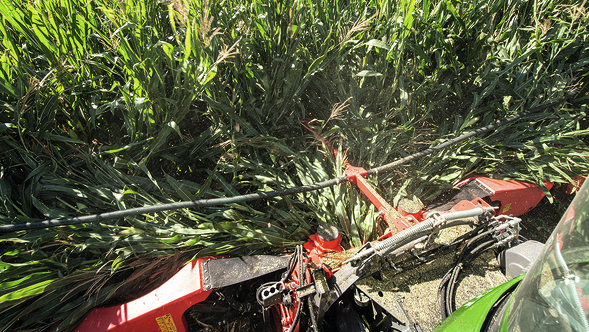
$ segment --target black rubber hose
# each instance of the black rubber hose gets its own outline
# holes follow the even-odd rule
[[[575,95],[576,91],[569,93],[564,97],[554,102],[538,106],[487,126],[469,132],[440,144],[436,146],[414,154],[391,163],[367,171],[367,175],[375,175],[381,172],[385,172],[406,164],[438,151],[467,139],[476,135],[490,131],[521,118],[525,116],[556,105],[571,98]]]
[[[440,302],[439,301],[439,306],[441,317],[442,315],[442,320],[446,319],[448,317],[446,305],[446,290],[448,286],[448,283],[451,277],[453,269],[447,272],[442,279],[438,288],[437,296]]]
[[[299,303],[294,319],[292,324],[288,332],[293,332],[297,326],[299,322],[300,316],[304,303],[304,301],[299,301]]]
[[[495,231],[494,225],[500,222],[496,220],[483,224],[467,234],[475,234],[481,232],[469,239],[469,240],[461,252],[458,259],[455,261],[458,263],[464,261],[464,255],[469,251],[465,250],[485,236]],[[485,229],[487,230],[480,232]]]
[[[478,233],[488,228],[488,224],[487,223],[483,223],[470,231],[453,240],[450,244],[450,246],[463,241],[466,239],[473,239],[471,238],[477,235],[481,233]]]
[[[457,273],[461,268],[464,262],[468,260],[473,252],[479,251],[480,245],[471,250],[471,246],[478,240],[483,236],[488,234],[490,230],[482,231],[492,224],[485,224],[476,228],[467,234],[474,234],[479,233],[479,234],[470,239],[461,251],[454,264],[454,267],[447,272],[442,279],[438,288],[438,296],[441,313],[443,320],[453,312],[449,299],[452,299],[448,295],[451,287],[455,287],[457,277]]]
[[[300,246],[295,247],[295,253],[292,254],[289,260],[287,270],[287,274],[286,272],[281,280],[281,282],[285,283],[288,278],[289,278],[293,271],[296,266],[298,259],[298,248]]]
[[[455,310],[455,303],[454,296],[455,292],[454,291],[456,287],[458,276],[464,265],[461,263],[454,267],[448,283],[448,287],[447,287],[445,296],[446,296],[446,309],[448,317]]]
[[[455,297],[455,292],[459,273],[460,273],[463,268],[464,264],[462,264],[457,268],[456,268],[450,281],[448,292],[448,299],[446,302],[450,305],[448,314],[450,314],[456,310]],[[497,242],[493,239],[484,243],[480,245],[472,251],[470,256],[465,259],[466,262],[472,262],[489,249]]]
[[[472,245],[477,242],[470,240],[465,246],[463,250],[461,252],[458,259],[457,258],[456,264],[458,264],[464,262],[466,259],[474,250],[468,250],[471,246]],[[484,233],[488,233],[490,231],[487,231],[477,236],[477,240],[480,240],[481,236],[488,235]]]
[[[480,244],[475,248],[462,257],[464,258],[451,270],[451,275],[447,282],[447,286],[445,290],[445,305],[446,317],[456,310],[455,301],[455,292],[459,273],[463,268],[465,262],[469,262],[474,260],[487,250],[493,246],[496,241],[495,238],[491,240],[487,241]]]
[[[469,241],[466,246],[470,246],[477,241],[485,236],[486,236],[496,231],[496,228],[494,227],[490,229],[475,236],[471,239]],[[492,225],[500,223],[500,221],[494,221],[496,222],[490,223],[487,225],[490,227]]]
[[[317,190],[333,186],[348,180],[348,176],[343,176],[338,178],[318,183],[305,186],[285,189],[274,191],[257,193],[238,196],[192,201],[187,201],[135,208],[98,214],[68,218],[47,220],[46,221],[4,225],[0,225],[0,233],[12,232],[20,230],[42,228],[87,223],[130,216],[141,214],[186,208],[215,206],[233,203],[241,203],[255,200],[272,198]]]
[[[186,208],[214,206],[235,203],[241,203],[261,199],[265,199],[312,191],[336,185],[349,179],[346,175],[338,178],[310,185],[274,191],[243,195],[239,196],[193,201],[186,201],[152,206],[148,206],[104,213],[70,218],[46,220],[45,221],[3,225],[0,226],[0,233],[12,232],[20,230],[53,227],[86,223],[129,216],[134,215]],[[373,175],[391,170],[465,140],[476,135],[493,130],[527,115],[550,107],[558,104],[574,96],[576,92],[574,91],[563,98],[551,103],[538,106],[495,123],[475,130],[467,133],[431,148],[425,150],[380,167],[374,168],[367,171],[367,175]]]

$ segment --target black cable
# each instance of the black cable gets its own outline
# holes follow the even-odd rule
[[[294,252],[289,259],[287,271],[284,275],[281,280],[282,283],[285,283],[291,275],[295,267],[297,268],[298,277],[299,281],[299,288],[305,285],[306,281],[304,279],[308,263],[308,259],[304,252],[304,247],[301,245],[297,245]],[[269,282],[264,284],[263,284],[257,289],[256,294],[256,298],[258,303],[262,306],[264,314],[269,307],[265,307],[261,299],[261,292],[268,287],[272,286],[276,282]],[[293,332],[295,328],[298,324],[303,307],[304,301],[299,300],[299,302],[296,313],[291,326],[288,332]]]
[[[452,273],[450,278],[448,282],[448,286],[446,289],[445,299],[446,306],[446,310],[448,317],[455,309],[455,301],[453,296],[457,281],[459,272],[463,269],[463,263],[461,262],[452,269]]]
[[[296,327],[297,327],[300,317],[304,303],[304,301],[299,301],[299,305],[296,312],[293,322],[288,332],[293,332]]]
[[[466,261],[468,256],[469,255],[474,251],[472,250],[467,250],[467,248],[472,247],[470,246],[478,242],[471,240],[465,245],[464,249],[461,252],[457,260],[456,259],[457,264]],[[487,235],[491,232],[487,231],[481,234],[480,234],[475,237],[477,241],[481,239],[482,237]]]
[[[306,284],[305,276],[306,266],[307,261],[305,256],[303,246],[298,244],[297,248],[299,256],[299,269],[298,274],[299,284],[299,288],[305,286]]]
[[[495,225],[501,222],[498,220],[494,220],[485,223],[471,231],[464,235],[467,235],[472,236],[467,243],[461,252],[456,262],[460,262],[464,261],[464,255],[468,253],[466,249],[479,240],[495,231]],[[473,236],[473,234],[478,234]]]
[[[483,230],[487,229],[488,224],[484,223],[483,223],[470,231],[462,235],[451,241],[449,245],[453,245],[463,241],[466,239],[470,239],[475,236],[479,234]]]
[[[554,102],[538,106],[487,126],[469,132],[440,144],[436,146],[414,154],[391,163],[367,171],[367,175],[375,175],[381,172],[385,172],[406,164],[410,162],[428,155],[465,140],[476,135],[496,129],[504,125],[519,119],[525,116],[556,105],[573,97],[576,91],[572,91],[562,98]]]
[[[60,219],[54,219],[37,222],[32,222],[17,224],[0,225],[0,233],[12,232],[21,230],[53,227],[86,223],[110,219],[120,218],[134,215],[151,213],[177,209],[213,206],[235,203],[241,203],[261,199],[266,199],[317,190],[333,186],[348,180],[348,176],[343,176],[338,178],[321,182],[316,184],[273,191],[242,195],[238,196],[192,201],[187,201],[136,208],[91,215]],[[538,106],[487,126],[472,131],[428,149],[422,151],[388,164],[368,170],[366,175],[373,175],[391,170],[465,140],[476,135],[493,130],[527,115],[550,107],[558,104],[574,96],[577,91],[572,91],[563,98],[551,103]]]
[[[447,299],[446,295],[447,293],[447,289],[449,285],[449,282],[452,276],[452,272],[454,271],[454,267],[448,271],[447,272],[442,279],[438,288],[437,296],[439,300],[440,313],[442,317],[442,321],[448,317],[447,304],[446,306]]]
[[[457,259],[455,260],[454,267],[447,272],[442,279],[438,288],[438,295],[440,310],[443,320],[454,311],[452,305],[453,301],[452,298],[454,291],[453,289],[456,285],[457,276],[465,261],[468,261],[472,253],[480,250],[479,240],[483,239],[483,237],[489,234],[494,230],[496,222],[492,222],[488,223],[485,223],[477,227],[473,230],[467,233],[471,237],[461,251]],[[474,244],[478,245],[475,249],[471,249]]]
[[[261,199],[267,199],[276,197],[308,192],[325,188],[339,184],[348,180],[348,176],[343,176],[338,178],[306,186],[290,188],[274,191],[257,193],[231,197],[178,202],[123,210],[91,215],[60,219],[55,219],[38,222],[34,222],[18,224],[0,225],[0,233],[11,232],[20,230],[53,227],[86,223],[124,217],[141,214],[186,208],[215,206],[233,203],[241,203]]]
[[[446,291],[446,301],[447,311],[448,315],[449,315],[456,310],[455,297],[455,292],[459,273],[460,273],[464,266],[462,262],[453,269],[452,276],[449,283],[449,286]],[[490,248],[496,243],[495,239],[484,242],[470,252],[468,256],[465,257],[464,261],[469,262],[473,261],[477,258],[483,253]]]
[[[443,278],[438,289],[438,294],[440,310],[443,319],[447,318],[450,314],[456,310],[455,299],[455,292],[457,284],[458,276],[466,263],[474,260],[496,244],[497,240],[493,238],[485,241],[480,235],[490,235],[489,230],[477,236],[480,241],[469,241],[460,254],[453,268],[448,271]],[[475,248],[471,249],[475,244]]]
[[[299,246],[295,247],[295,251],[291,256],[290,258],[287,266],[288,266],[287,272],[286,272],[281,280],[281,282],[283,282],[284,283],[292,273],[295,267],[296,267],[298,255],[298,247]]]
[[[469,246],[473,243],[486,236],[496,231],[496,230],[494,227],[472,238],[467,244],[467,246]],[[498,223],[500,222],[495,222],[491,224],[488,225],[490,226]]]

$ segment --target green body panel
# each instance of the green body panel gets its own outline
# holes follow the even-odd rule
[[[473,331],[480,331],[485,320],[489,312],[493,306],[501,297],[508,290],[522,279],[524,275],[522,275],[495,287],[490,289],[482,293],[466,303],[441,323],[434,329],[434,332]]]

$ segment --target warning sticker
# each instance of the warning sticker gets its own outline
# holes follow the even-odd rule
[[[508,203],[508,205],[507,203],[502,211],[502,213],[507,213],[505,212],[509,211],[510,208],[512,203]]]
[[[175,325],[172,317],[171,314],[169,314],[155,318],[159,327],[162,332],[178,332],[178,331]]]

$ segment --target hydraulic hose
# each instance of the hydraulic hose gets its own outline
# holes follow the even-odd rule
[[[299,301],[299,305],[298,305],[296,313],[292,324],[288,331],[289,332],[293,332],[298,325],[303,306],[305,302],[303,301]]]
[[[465,264],[476,259],[486,251],[499,247],[516,238],[518,234],[512,234],[500,240],[494,237],[490,239],[487,238],[491,233],[502,230],[508,227],[512,227],[520,221],[517,217],[496,227],[494,227],[476,236],[467,243],[461,252],[453,268],[447,272],[441,281],[438,290],[438,295],[441,315],[443,319],[447,318],[450,314],[456,310],[455,299],[455,293],[459,274],[463,268]]]
[[[496,229],[492,228],[489,229],[473,237],[467,242],[466,247],[470,247],[472,245],[471,244],[476,242],[480,239],[496,231]],[[486,226],[488,227],[492,227],[495,223],[496,225],[497,221],[493,222],[491,222]]]
[[[297,273],[298,275],[299,287],[303,287],[306,283],[305,276],[305,271],[307,267],[308,260],[303,251],[303,245],[298,245],[296,249],[297,255],[297,259],[298,269]],[[289,332],[293,332],[297,328],[302,310],[305,302],[303,300],[299,299],[297,310],[292,324],[288,331]],[[312,311],[312,307],[308,310]]]
[[[310,185],[273,191],[242,195],[238,196],[194,201],[187,201],[128,209],[91,215],[60,219],[54,219],[37,222],[32,222],[17,224],[0,225],[0,233],[12,232],[22,230],[52,227],[87,223],[136,215],[178,209],[200,207],[215,206],[233,203],[242,203],[255,200],[272,198],[317,190],[333,186],[348,181],[347,175],[337,178]],[[425,150],[385,165],[368,170],[365,175],[375,175],[379,173],[386,172],[463,141],[475,136],[498,128],[532,113],[554,106],[573,97],[577,91],[571,91],[564,97],[554,102],[538,106],[487,126],[472,131]]]
[[[492,247],[496,241],[493,239],[482,243],[474,249],[470,250],[468,245],[463,249],[453,268],[445,274],[440,283],[438,290],[438,297],[440,300],[440,311],[443,319],[447,318],[455,309],[455,304],[454,293],[459,273],[462,269],[465,263],[466,262],[474,260],[481,254]]]
[[[411,240],[418,235],[428,232],[433,229],[438,221],[435,217],[430,217],[425,220],[390,237],[381,241],[376,241],[372,243],[370,248],[359,253],[344,262],[344,264],[353,261],[357,261],[377,253],[380,255],[384,255],[407,243],[407,240]],[[441,214],[440,217],[447,221],[469,218],[493,211],[492,207],[487,208],[479,206],[468,210]]]
[[[452,275],[449,282],[449,285],[446,290],[446,305],[448,314],[450,314],[456,310],[455,299],[455,293],[458,276],[460,272],[464,267],[464,263],[460,262],[453,270]],[[469,253],[464,261],[472,261],[477,258],[483,253],[492,247],[496,240],[491,240],[485,242],[481,244]]]
[[[496,228],[492,226],[497,222],[490,222],[479,227],[468,234],[478,234],[470,239],[466,244],[456,260],[453,268],[448,271],[441,280],[438,290],[438,297],[440,300],[440,310],[443,320],[455,310],[454,291],[459,273],[462,269],[465,263],[472,260],[477,257],[476,253],[485,248],[481,253],[493,245],[496,241],[493,239],[485,241],[485,237],[491,234]],[[476,248],[472,249],[475,244]]]
[[[491,222],[483,223],[472,230],[464,234],[453,240],[449,245],[453,245],[461,242],[465,240],[466,239],[471,239],[474,237],[472,236],[477,236],[482,231],[486,229],[490,226],[496,223],[492,221]]]

